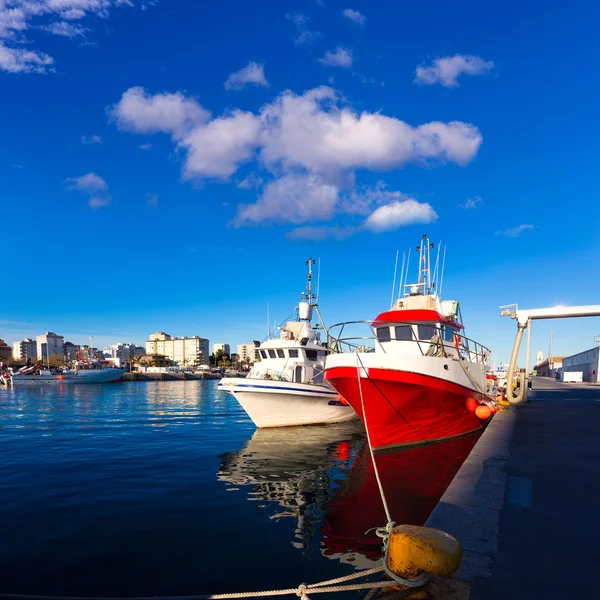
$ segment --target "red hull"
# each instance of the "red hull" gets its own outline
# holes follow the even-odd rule
[[[464,435],[482,428],[486,422],[479,419],[467,406],[467,398],[474,398],[478,403],[484,400],[483,395],[460,385],[425,375],[385,369],[368,368],[368,377],[361,378],[362,394],[370,437],[374,448],[382,449],[442,440]],[[325,378],[351,405],[364,422],[356,367],[334,367],[326,371]]]
[[[392,518],[399,524],[423,525],[478,440],[480,433],[431,445],[403,449],[378,455],[376,461]],[[360,449],[347,477],[341,481],[332,498],[325,504],[323,526],[321,530],[325,556],[347,556],[351,553],[358,553],[372,560],[380,559],[382,551],[382,540],[375,535],[373,529],[385,525],[386,519],[368,448],[365,442]]]

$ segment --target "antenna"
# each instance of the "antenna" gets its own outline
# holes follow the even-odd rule
[[[444,246],[444,250],[442,264],[441,275],[439,293],[439,294],[441,298],[442,291],[444,274],[446,253],[447,246]]]
[[[408,285],[406,283],[408,275],[412,248],[410,246],[409,248],[407,262],[405,276],[404,288],[405,287]]]
[[[271,334],[270,325],[270,313],[269,302],[267,302],[267,317],[268,333],[269,338]]]
[[[393,307],[394,301],[395,286],[396,282],[397,269],[398,263],[399,252],[397,249],[396,256],[395,265],[394,269],[393,284],[392,288],[391,297],[390,309]]]
[[[404,274],[405,261],[406,257],[406,253],[404,251],[403,254],[402,262],[398,293],[398,297],[401,297],[403,288],[402,286],[403,282]]]
[[[316,296],[315,305],[317,305],[319,300],[320,286],[320,259],[319,257],[317,267],[318,271],[317,276],[317,281]]]
[[[306,288],[306,292],[303,292],[302,296],[304,301],[306,295],[306,300],[310,304],[314,304],[311,302],[317,298],[313,292],[312,273],[312,267],[316,261],[311,257],[310,257],[305,263],[308,267],[307,283]]]
[[[439,258],[440,254],[441,240],[438,244],[438,249],[437,254],[436,261],[433,274],[433,289],[434,287],[437,291],[438,284],[439,266]]]

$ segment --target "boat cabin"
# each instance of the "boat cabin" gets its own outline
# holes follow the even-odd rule
[[[375,331],[378,343],[376,352],[378,347],[384,352],[436,356],[457,356],[462,343],[461,331],[463,326],[433,309],[423,309],[421,310],[393,310],[380,314],[372,325]]]

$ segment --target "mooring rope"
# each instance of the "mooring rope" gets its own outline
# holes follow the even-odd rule
[[[313,584],[301,584],[297,587],[275,590],[249,591],[245,592],[203,595],[175,596],[107,597],[81,596],[54,596],[0,593],[0,598],[16,600],[229,600],[246,598],[294,595],[304,600],[309,600],[308,594],[328,593],[361,590],[374,590],[397,586],[399,582],[386,580],[343,585],[339,584],[385,571],[385,566],[381,565],[367,570],[341,577]],[[425,584],[421,575],[413,579],[407,580],[407,587],[415,589]]]
[[[361,370],[366,371],[357,350],[355,354],[357,359],[357,374],[363,420],[365,427],[367,441],[376,479],[387,520],[387,524],[385,529],[391,530],[395,524],[392,520],[387,501],[379,473],[371,441],[363,396]],[[387,539],[384,537],[384,544],[387,545]]]

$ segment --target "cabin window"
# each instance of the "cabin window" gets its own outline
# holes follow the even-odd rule
[[[319,358],[323,359],[324,360],[326,356],[326,351],[319,351],[318,354]]]
[[[389,327],[379,327],[381,328],[377,328],[377,338],[379,342],[386,342],[390,341],[391,338],[390,329]]]
[[[277,356],[280,358],[285,358],[285,353],[283,349],[277,349]]]
[[[267,355],[266,351],[262,350],[260,350],[261,357],[264,359],[268,358],[267,357]]]
[[[418,332],[419,340],[428,341],[435,335],[436,331],[436,327],[432,325],[424,325],[418,324]]]
[[[276,358],[275,350],[271,349],[269,349],[268,352],[270,358]]]
[[[315,350],[306,349],[306,355],[308,360],[312,361],[316,361],[317,359],[317,351]]]
[[[444,325],[442,328],[442,332],[443,340],[447,342],[451,342],[453,338],[455,332],[454,331],[451,327]]]
[[[289,349],[289,357],[292,358],[297,358],[298,356],[298,350],[296,349]]]
[[[412,326],[408,325],[395,326],[395,339],[399,341],[412,341],[413,337],[412,330]]]

